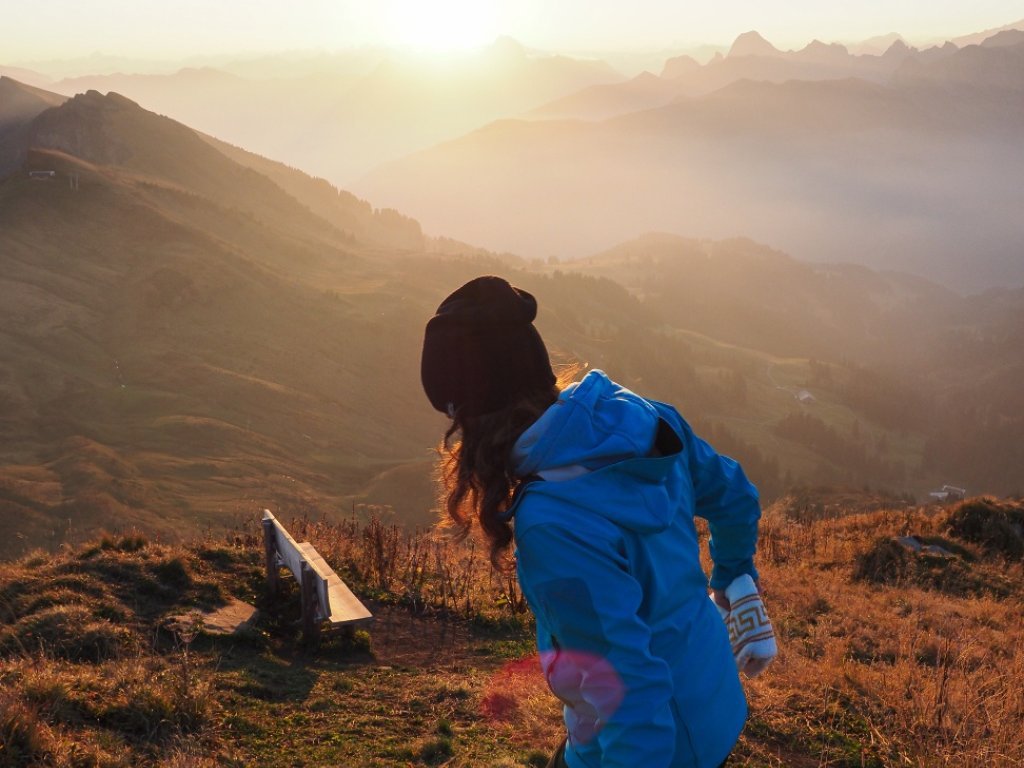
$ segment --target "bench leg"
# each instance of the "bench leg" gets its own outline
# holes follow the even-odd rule
[[[277,563],[276,542],[274,531],[274,526],[272,520],[264,520],[262,524],[264,537],[264,545],[267,587],[271,597],[275,597],[278,593],[279,568]]]
[[[303,639],[307,646],[314,648],[318,646],[320,633],[320,623],[316,618],[316,590],[314,573],[304,560],[301,565],[301,600],[303,631]]]

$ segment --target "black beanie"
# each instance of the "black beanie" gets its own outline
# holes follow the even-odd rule
[[[537,302],[530,293],[513,287],[504,279],[493,276],[483,276],[470,281],[446,298],[426,326],[421,366],[421,376],[425,392],[434,408],[452,417],[456,412],[471,416],[494,412],[533,392],[551,389],[556,381],[544,343],[532,323],[537,313]]]

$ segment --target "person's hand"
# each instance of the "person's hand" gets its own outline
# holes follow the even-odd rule
[[[737,669],[749,677],[754,677],[762,673],[777,653],[774,633],[762,600],[763,588],[749,576],[741,576],[732,582],[726,590],[712,589],[711,597],[728,629]],[[735,603],[736,611],[731,610]]]
[[[712,588],[710,593],[715,604],[726,611],[730,611],[731,605],[725,589]],[[763,599],[765,592],[761,585],[760,581],[755,581],[755,585],[758,593]]]
[[[728,598],[724,589],[712,588],[711,592],[712,598],[716,605],[727,612],[730,610],[730,603]]]
[[[745,661],[740,671],[745,675],[752,678],[758,676],[767,668],[774,658],[774,656],[749,656]]]

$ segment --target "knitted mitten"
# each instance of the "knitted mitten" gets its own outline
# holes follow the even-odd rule
[[[733,652],[738,669],[749,677],[755,677],[763,671],[777,654],[775,635],[756,585],[750,575],[742,575],[734,580],[725,590],[730,603],[729,611],[714,603],[728,629]]]

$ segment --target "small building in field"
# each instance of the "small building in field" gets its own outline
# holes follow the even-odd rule
[[[801,389],[795,394],[795,398],[802,404],[810,404],[816,402],[816,399],[811,392],[805,389]]]
[[[943,485],[941,489],[929,493],[929,497],[938,502],[945,502],[960,501],[966,498],[967,494],[967,490],[959,487],[948,485]]]

